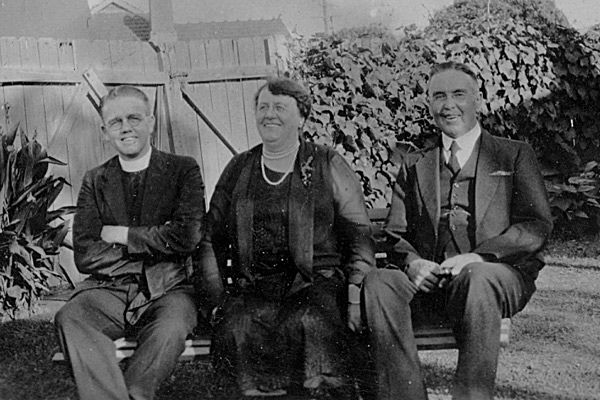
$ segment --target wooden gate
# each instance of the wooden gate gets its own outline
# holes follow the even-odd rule
[[[36,137],[52,156],[66,162],[67,166],[52,166],[51,174],[65,177],[72,184],[63,191],[55,206],[74,205],[84,173],[115,154],[113,149],[102,140],[97,106],[102,85],[132,84],[143,90],[154,105],[158,125],[152,142],[160,149],[194,157],[200,165],[206,186],[206,201],[210,198],[219,175],[234,153],[244,151],[259,142],[253,115],[253,96],[265,77],[278,74],[275,43],[282,38],[271,37],[181,42],[154,44],[145,42],[102,41],[39,39],[2,37],[0,41],[0,127],[4,132],[18,120],[27,133]],[[71,265],[70,274],[74,282],[82,279]]]

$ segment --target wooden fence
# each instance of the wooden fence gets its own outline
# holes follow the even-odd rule
[[[235,151],[241,152],[259,142],[253,115],[253,95],[266,76],[277,74],[276,50],[283,38],[272,37],[180,42],[155,44],[143,42],[67,40],[1,37],[0,42],[0,128],[4,132],[17,121],[30,136],[34,134],[51,156],[66,162],[67,166],[53,166],[52,174],[65,177],[71,184],[59,197],[55,206],[74,205],[84,172],[114,155],[114,150],[102,140],[100,128],[101,121],[97,111],[99,93],[94,81],[96,77],[103,85],[132,84],[144,90],[154,104],[157,126],[153,141],[159,149],[195,157],[201,167],[209,199],[220,173]],[[71,264],[68,268],[73,281],[81,279]]]

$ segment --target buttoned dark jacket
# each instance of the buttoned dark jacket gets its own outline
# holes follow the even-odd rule
[[[201,237],[201,223],[204,212],[204,188],[198,164],[193,158],[174,155],[153,149],[146,174],[139,226],[129,228],[127,246],[105,242],[100,238],[103,225],[130,226],[130,217],[127,212],[120,164],[116,156],[85,174],[78,198],[73,230],[75,264],[80,272],[91,276],[79,285],[78,290],[109,285],[126,271],[134,271],[145,276],[148,288],[146,300],[155,300],[172,288],[188,280],[187,259],[195,249]]]
[[[482,131],[474,183],[475,187],[474,205],[475,243],[470,252],[492,256],[495,261],[512,265],[535,279],[543,265],[539,252],[548,240],[553,224],[544,183],[535,154],[530,146],[524,142],[491,136],[487,131]],[[417,258],[434,260],[440,216],[440,150],[438,142],[432,146],[420,151],[407,155],[401,165],[394,188],[391,209],[386,222],[385,230],[392,242],[397,263],[406,264]]]
[[[374,268],[374,242],[360,184],[356,175],[338,152],[324,146],[301,141],[290,184],[288,225],[290,254],[299,273],[298,290],[311,284],[317,269],[319,273],[330,274],[333,268],[341,268],[348,282],[360,284],[367,272]],[[200,263],[210,292],[217,293],[219,271],[226,263],[225,257],[230,257],[233,261],[236,276],[253,281],[252,268],[252,234],[254,201],[251,188],[251,177],[257,175],[252,171],[260,171],[262,144],[252,149],[235,157],[223,171],[211,200],[206,222],[207,232],[202,241]]]

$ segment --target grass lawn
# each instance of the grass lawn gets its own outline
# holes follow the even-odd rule
[[[510,345],[501,351],[496,384],[496,398],[501,399],[600,399],[600,272],[592,268],[571,268],[547,266],[541,273],[537,281],[538,290],[524,310],[512,319]],[[446,399],[447,388],[450,384],[458,354],[456,350],[420,352],[427,374],[428,387],[433,388],[433,399]]]
[[[497,383],[497,399],[600,399],[600,272],[595,268],[575,268],[547,266],[538,278],[538,290],[524,311],[513,319],[510,345],[501,352]],[[58,350],[52,324],[47,318],[6,322],[0,325],[0,398],[4,400],[46,399],[77,399],[68,365],[51,363],[51,357]],[[230,399],[234,388],[229,382],[215,380],[207,360],[179,363],[173,375],[162,385],[158,398],[183,400]],[[446,400],[457,357],[456,350],[420,352],[432,400]]]

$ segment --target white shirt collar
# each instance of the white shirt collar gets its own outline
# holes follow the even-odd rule
[[[123,171],[128,172],[138,172],[146,169],[149,165],[150,159],[152,152],[152,147],[145,155],[144,155],[138,159],[134,160],[129,160],[122,158],[119,154],[119,162],[121,167]]]
[[[452,141],[456,141],[460,148],[456,155],[461,168],[464,166],[471,155],[475,145],[481,134],[481,126],[477,123],[472,129],[463,135],[456,139],[453,139],[442,132],[442,142],[444,150],[444,154],[447,161],[450,155],[450,148]]]

